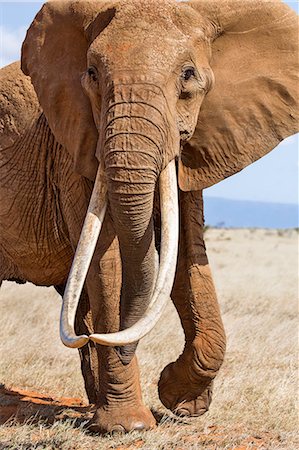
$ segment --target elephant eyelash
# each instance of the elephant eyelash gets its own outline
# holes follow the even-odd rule
[[[179,100],[191,100],[195,96],[200,93],[204,93],[208,91],[208,87],[209,83],[207,82],[205,74],[201,75],[194,67],[189,67],[185,69],[181,75],[180,80],[179,91],[178,89],[179,95]]]
[[[211,90],[214,84],[214,75],[210,67],[202,67],[199,72],[193,65],[183,67],[180,77],[181,87],[180,91],[179,98],[187,100],[193,97],[196,92],[200,92],[206,94]]]
[[[180,78],[181,78],[182,83],[186,83],[192,80],[197,78],[197,71],[194,67],[190,66],[188,66],[183,68]]]
[[[88,68],[87,72],[89,76],[92,80],[92,81],[96,82],[98,79],[97,72],[95,68],[91,67],[89,68]]]
[[[196,72],[194,68],[192,67],[185,69],[183,72],[182,76],[184,81],[188,81],[192,78],[195,78],[196,76]]]

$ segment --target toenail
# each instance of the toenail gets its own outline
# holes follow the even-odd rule
[[[177,409],[174,411],[176,415],[183,416],[190,416],[190,411],[188,409],[180,408],[178,409]]]
[[[145,424],[142,422],[136,422],[135,424],[134,422],[133,429],[133,430],[140,431],[144,430],[145,428]]]
[[[126,432],[123,426],[121,425],[116,425],[112,427],[111,432],[112,434],[116,433],[114,434],[119,433],[124,434]]]

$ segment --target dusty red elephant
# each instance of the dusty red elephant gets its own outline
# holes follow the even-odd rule
[[[146,429],[154,426],[155,419],[142,400],[135,349],[136,343],[155,325],[170,294],[175,305],[185,332],[186,342],[182,356],[163,370],[159,383],[159,397],[166,407],[179,414],[190,416],[203,414],[210,406],[213,380],[222,364],[225,348],[225,336],[203,241],[202,190],[237,172],[275,147],[281,140],[297,131],[297,91],[298,57],[297,16],[289,7],[278,1],[203,0],[180,3],[171,0],[55,1],[44,5],[30,27],[23,45],[21,67],[15,63],[1,70],[0,110],[1,144],[1,280],[30,281],[38,285],[53,285],[64,296],[61,320],[61,337],[66,346],[79,347],[88,398],[98,406],[92,423],[99,431]]]

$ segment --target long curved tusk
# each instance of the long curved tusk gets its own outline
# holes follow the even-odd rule
[[[62,341],[65,346],[73,348],[81,348],[89,341],[89,337],[85,335],[76,336],[74,328],[76,312],[80,297],[86,277],[94,252],[100,232],[105,215],[107,205],[106,194],[106,183],[103,183],[103,175],[102,171],[99,167],[94,187],[76,251],[64,293],[60,318],[60,336]]]
[[[179,227],[178,193],[177,184],[175,160],[172,160],[160,175],[160,193],[161,215],[162,230],[161,231],[161,251],[160,266],[155,288],[150,304],[144,316],[135,324],[130,328],[115,333],[105,334],[94,334],[90,335],[90,339],[96,343],[107,346],[123,346],[138,341],[152,330],[160,318],[170,296],[175,276],[178,249]]]

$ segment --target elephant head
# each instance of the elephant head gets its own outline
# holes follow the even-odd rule
[[[175,271],[178,240],[178,211],[177,184],[181,190],[201,190],[239,171],[271,150],[283,139],[297,131],[297,51],[298,43],[296,14],[281,1],[202,0],[177,3],[173,0],[150,0],[96,1],[56,1],[45,4],[29,28],[22,50],[22,69],[31,79],[50,127],[57,140],[72,156],[75,171],[95,182],[92,197],[66,290],[62,315],[61,335],[65,345],[77,347],[85,344],[90,337],[75,336],[73,324],[78,301],[99,234],[108,199],[119,242],[122,264],[121,331],[112,335],[91,335],[91,340],[106,345],[123,345],[137,341],[151,329],[158,319],[171,292]],[[155,189],[159,183],[162,224],[161,252],[158,275],[155,274],[155,246],[153,234],[153,205]],[[179,161],[177,183],[175,161]]]

